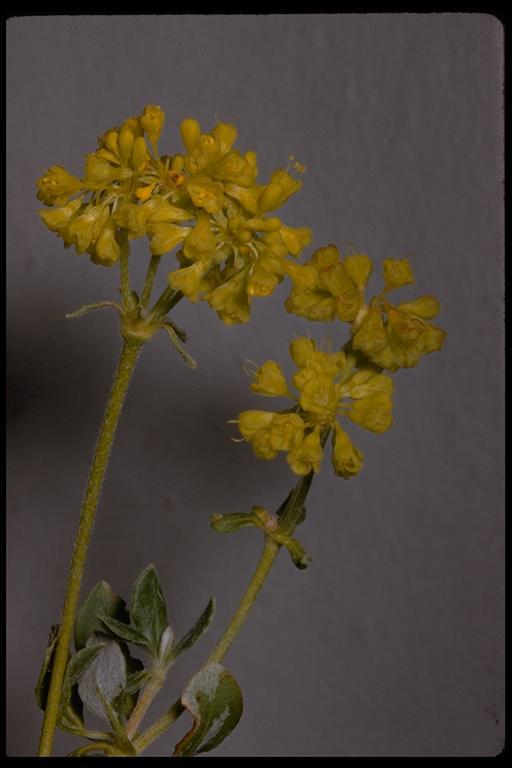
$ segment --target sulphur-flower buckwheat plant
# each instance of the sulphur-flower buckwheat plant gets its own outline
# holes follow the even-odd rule
[[[361,471],[364,456],[351,440],[353,426],[381,434],[392,426],[393,372],[416,365],[425,354],[441,349],[446,333],[430,322],[439,312],[439,302],[430,295],[392,305],[387,294],[415,282],[408,259],[387,259],[383,261],[384,285],[382,292],[368,301],[365,294],[373,266],[368,256],[353,249],[342,259],[334,245],[317,249],[305,263],[297,259],[313,239],[310,228],[286,226],[274,213],[301,189],[304,166],[291,158],[287,168],[276,169],[266,183],[259,183],[256,153],[236,150],[237,129],[219,121],[208,134],[191,117],[180,124],[184,150],[169,155],[159,152],[165,116],[160,106],[148,105],[137,115],[100,135],[97,149],[86,156],[82,178],[54,165],[37,182],[37,198],[46,206],[39,212],[44,224],[62,240],[64,247],[89,256],[94,265],[119,268],[121,299],[90,303],[67,317],[76,317],[106,306],[119,312],[122,348],[94,453],[73,551],[60,623],[52,626],[35,692],[37,704],[44,712],[38,756],[51,756],[56,727],[86,741],[69,756],[138,757],[187,710],[193,717],[193,726],[174,747],[173,757],[193,756],[215,749],[235,728],[242,714],[241,687],[221,663],[243,624],[281,548],[287,550],[295,567],[305,569],[312,560],[294,534],[306,513],[304,504],[313,479],[320,472],[327,442],[331,436],[330,459],[336,475],[349,480]],[[169,618],[164,593],[153,564],[136,577],[128,604],[103,580],[80,602],[80,589],[101,489],[122,408],[141,349],[160,330],[166,331],[173,346],[191,368],[197,365],[185,347],[188,335],[168,317],[179,300],[205,301],[228,326],[250,321],[252,299],[269,296],[285,278],[291,279],[291,292],[285,303],[286,311],[313,321],[341,321],[348,324],[349,338],[341,343],[320,345],[309,337],[294,338],[289,353],[297,369],[289,381],[279,363],[269,360],[253,370],[252,391],[262,397],[283,399],[282,409],[243,411],[234,422],[259,459],[272,460],[282,451],[297,482],[274,514],[255,504],[248,511],[211,515],[211,528],[222,534],[248,527],[259,529],[264,539],[263,553],[236,612],[207,659],[169,709],[143,731],[141,724],[174,663],[203,636],[214,618],[215,601],[212,597],[192,627],[177,640]],[[142,290],[133,289],[130,268],[130,243],[137,238],[148,238],[149,260]],[[155,301],[152,297],[155,279],[162,259],[175,250],[167,269],[167,285]],[[105,722],[104,730],[92,729],[85,720],[88,712]],[[143,652],[144,662],[131,652]]]

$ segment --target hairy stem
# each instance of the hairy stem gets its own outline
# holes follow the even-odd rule
[[[38,752],[38,756],[50,756],[58,717],[62,686],[68,657],[68,652],[73,632],[74,621],[89,543],[105,474],[119,419],[141,346],[140,342],[131,339],[124,341],[119,362],[114,377],[109,397],[106,406],[91,466],[87,488],[82,505],[79,524],[69,571],[52,674],[47,703],[42,726]]]
[[[130,245],[127,237],[125,234],[120,245],[121,249],[120,260],[120,280],[121,292],[125,309],[127,309],[130,305],[131,293],[130,280],[129,267]]]
[[[136,705],[126,725],[125,731],[128,738],[132,739],[151,704],[153,700],[160,690],[165,682],[166,676],[165,672],[163,672],[153,678],[146,684],[139,697]]]
[[[261,557],[244,595],[228,626],[209,657],[208,662],[219,662],[223,659],[240,630],[248,615],[272,567],[281,546],[267,535]],[[289,497],[281,516],[277,530],[286,535],[291,535],[302,517],[302,510],[314,476],[313,471],[306,476],[301,477]],[[185,710],[179,698],[167,712],[134,741],[134,747],[139,754],[164,733],[180,716]],[[327,435],[323,439],[324,444]]]

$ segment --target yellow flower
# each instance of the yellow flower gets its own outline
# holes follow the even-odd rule
[[[78,178],[70,174],[61,166],[51,166],[36,183],[37,187],[37,199],[48,205],[65,205],[73,195],[83,188],[82,183]]]
[[[371,263],[366,255],[349,256],[345,262],[341,260],[338,250],[333,244],[316,250],[310,259],[303,265],[287,263],[285,268],[293,283],[293,288],[285,304],[287,311],[315,321],[330,321],[336,318],[350,322],[355,320],[363,303],[362,291],[371,271]]]
[[[266,429],[272,421],[275,415],[273,412],[258,410],[251,410],[240,413],[238,419],[238,424],[240,432],[246,440],[251,440],[258,431],[262,429]]]
[[[121,249],[115,238],[116,228],[114,221],[110,218],[103,228],[99,236],[91,255],[91,259],[94,263],[101,264],[105,266],[110,266],[119,260]]]
[[[285,414],[276,414],[270,424],[270,444],[272,448],[278,451],[290,451],[295,449],[302,444],[305,426],[303,419],[297,413],[289,413]]]
[[[415,283],[410,263],[408,259],[386,259],[383,261],[384,281],[384,293],[396,288]]]
[[[335,423],[335,431],[333,437],[333,442],[332,463],[336,474],[346,479],[348,479],[358,474],[363,465],[363,455],[352,443],[347,433],[340,427],[338,423]]]
[[[251,388],[254,392],[268,396],[283,396],[288,394],[288,388],[284,374],[280,365],[273,361],[267,361],[256,372]]]
[[[287,460],[293,472],[298,475],[303,476],[308,474],[312,471],[316,473],[320,471],[321,462],[323,457],[323,449],[321,443],[320,430],[316,426],[313,431],[308,434],[300,445],[289,452]]]
[[[153,255],[162,255],[174,249],[179,244],[184,241],[190,232],[190,228],[184,227],[180,227],[171,223],[156,223],[151,228],[152,233],[150,250]]]
[[[347,418],[362,427],[374,432],[383,432],[391,426],[392,393],[393,387],[391,379],[374,366],[358,368],[354,354],[346,355],[342,352],[331,353],[320,350],[312,339],[298,338],[291,342],[290,354],[298,368],[292,380],[299,393],[295,396],[291,393],[281,367],[275,361],[268,361],[257,370],[255,380],[251,387],[256,393],[268,396],[286,395],[294,400],[294,407],[286,412],[251,411],[240,414],[238,424],[243,438],[251,443],[257,456],[270,460],[280,451],[288,452],[287,460],[294,473],[301,475],[319,471],[323,453],[323,444],[331,430],[335,429],[333,463],[336,473],[347,478],[358,472],[362,465],[362,455],[352,444],[337,422],[338,417]]]
[[[258,166],[255,151],[241,152],[234,147],[238,132],[234,125],[218,122],[209,133],[203,132],[198,122],[190,118],[182,122],[180,127],[185,153],[159,154],[158,145],[165,120],[164,111],[158,105],[147,105],[139,116],[131,117],[100,135],[97,150],[87,153],[83,181],[71,175],[62,166],[53,166],[37,181],[37,197],[47,205],[56,207],[55,213],[40,215],[45,224],[63,239],[65,246],[74,245],[79,253],[88,252],[96,264],[111,264],[118,259],[117,247],[123,237],[131,240],[145,236],[149,238],[151,255],[160,255],[177,248],[178,266],[168,275],[169,284],[192,301],[206,300],[226,324],[241,323],[249,320],[252,299],[270,295],[285,276],[284,262],[289,255],[296,257],[311,242],[312,232],[304,227],[289,227],[278,218],[266,214],[282,205],[302,184],[285,169],[274,171],[267,185],[257,184]],[[77,194],[81,196],[75,206],[71,198]],[[302,173],[303,167],[295,164],[295,169]]]
[[[165,120],[165,114],[161,107],[154,105],[149,105],[144,108],[140,121],[141,127],[143,128],[152,144],[156,144],[160,137]]]
[[[440,350],[447,335],[444,330],[427,322],[425,314],[430,317],[435,315],[439,306],[437,300],[433,297],[426,296],[413,302],[395,307],[385,301],[376,300],[363,318],[352,339],[353,348],[359,350],[375,364],[394,372],[401,367],[407,368],[417,365],[423,355]]]

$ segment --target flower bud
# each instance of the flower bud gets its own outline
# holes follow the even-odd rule
[[[397,309],[403,312],[414,315],[423,319],[432,319],[439,313],[440,307],[439,301],[433,296],[425,295],[411,302],[403,303],[397,305]]]
[[[123,228],[128,230],[131,239],[143,236],[146,232],[148,212],[146,208],[142,205],[136,205],[132,203],[123,203],[115,212],[113,217],[119,227]]]
[[[304,338],[297,338],[292,341],[290,345],[290,355],[295,363],[300,368],[306,366],[308,361],[315,351],[315,342],[310,339]]]
[[[187,183],[186,188],[194,205],[203,209],[212,214],[220,212],[223,206],[224,198],[222,186],[220,183],[202,179],[198,183],[197,178],[191,180]]]
[[[366,254],[351,254],[344,259],[345,266],[350,276],[357,287],[362,290],[366,286],[373,269],[372,262]]]
[[[171,164],[171,170],[175,171],[179,173],[184,170],[185,164],[185,157],[181,154],[176,154],[172,157]]]
[[[137,172],[142,171],[149,157],[147,145],[145,139],[142,137],[137,137],[134,141],[131,158],[131,167]]]
[[[312,471],[316,473],[320,472],[320,467],[323,456],[323,449],[321,445],[319,428],[317,427],[308,435],[304,439],[301,445],[288,453],[287,460],[293,472],[298,475],[303,476],[307,475]]]
[[[115,178],[119,176],[118,169],[114,168],[110,163],[93,153],[86,156],[85,171],[85,183],[90,188],[101,188],[105,187]]]
[[[259,199],[259,208],[261,212],[267,212],[279,206],[282,192],[281,187],[277,184],[273,184],[271,183],[265,187]]]
[[[66,227],[69,221],[82,205],[82,200],[80,198],[72,201],[63,207],[53,208],[40,210],[39,214],[48,228],[52,231],[59,233]]]
[[[389,392],[380,391],[355,401],[348,413],[348,417],[355,423],[368,430],[377,433],[381,433],[388,430],[392,424],[392,400]]]
[[[98,206],[94,206],[81,215],[74,217],[69,225],[67,232],[70,242],[75,245],[77,253],[81,254],[87,251],[91,244],[95,243],[109,216],[109,211],[107,207]]]
[[[201,280],[207,267],[199,261],[189,266],[179,269],[173,272],[168,275],[168,280],[170,287],[177,291],[182,292],[185,296],[191,300],[197,300],[200,289]]]
[[[384,283],[385,281],[384,291],[386,292],[415,282],[410,263],[408,259],[386,259],[383,261]]]
[[[299,256],[303,249],[309,245],[312,239],[312,231],[308,228],[304,227],[298,228],[294,228],[283,225],[280,230],[281,237],[289,253],[294,256]]]
[[[156,144],[160,137],[165,120],[165,114],[161,107],[156,105],[149,105],[144,108],[143,113],[140,119],[140,125],[146,133],[151,143]]]
[[[218,123],[215,127],[212,132],[219,143],[221,154],[224,155],[230,151],[237,138],[237,130],[235,126],[231,124],[222,123]]]
[[[93,262],[102,264],[109,267],[119,260],[121,249],[115,238],[116,230],[115,222],[110,218],[102,230],[95,245],[95,253],[93,258]]]
[[[189,154],[198,145],[201,134],[201,129],[199,123],[193,119],[185,119],[180,126],[180,130],[183,142]]]
[[[240,413],[238,417],[238,427],[241,434],[244,439],[251,441],[254,436],[258,431],[266,428],[269,426],[276,414],[273,412],[258,410],[248,410]]]
[[[260,264],[256,264],[249,277],[247,283],[247,292],[249,296],[258,296],[262,297],[271,295],[279,282],[279,277],[272,273],[262,268]]]
[[[335,432],[333,438],[333,442],[332,463],[336,474],[346,479],[350,478],[357,474],[361,470],[363,463],[363,455],[352,443],[347,433],[335,421]]]
[[[151,226],[152,239],[150,248],[152,255],[162,255],[172,250],[188,236],[192,229],[185,227],[180,227],[171,223],[159,223]]]
[[[132,128],[123,125],[119,135],[119,153],[121,158],[125,164],[129,163],[132,153],[135,137]]]

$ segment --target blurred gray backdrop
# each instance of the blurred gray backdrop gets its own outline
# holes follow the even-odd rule
[[[262,179],[293,155],[307,166],[303,189],[281,212],[287,224],[311,226],[315,245],[353,243],[376,260],[412,255],[419,293],[435,293],[443,305],[439,322],[449,333],[444,351],[397,375],[394,427],[384,436],[351,431],[365,454],[365,469],[352,481],[335,478],[327,461],[313,487],[300,537],[314,559],[308,570],[299,573],[282,552],[250,618],[225,662],[244,690],[245,712],[238,728],[215,754],[221,756],[492,756],[501,751],[503,740],[503,472],[503,79],[503,29],[494,16],[473,14],[369,15],[126,16],[20,17],[8,21],[8,619],[8,755],[34,755],[41,718],[32,695],[50,624],[58,620],[73,538],[92,449],[119,348],[116,313],[103,312],[68,321],[63,316],[83,304],[115,297],[118,275],[68,251],[38,220],[34,181],[52,163],[81,174],[84,153],[95,150],[97,135],[153,102],[163,106],[168,117],[161,147],[180,152],[179,121],[193,115],[209,130],[217,119],[238,125],[238,147],[257,151]],[[294,481],[284,458],[267,463],[255,459],[249,446],[232,442],[233,427],[226,422],[243,409],[268,406],[249,390],[243,360],[286,359],[290,337],[306,333],[344,343],[344,325],[315,324],[284,313],[287,284],[266,300],[255,301],[251,324],[226,328],[206,305],[179,304],[174,318],[188,330],[198,371],[185,368],[162,334],[144,349],[126,404],[94,532],[83,592],[104,578],[126,597],[137,573],[151,561],[157,566],[177,633],[187,629],[213,592],[219,611],[209,634],[178,666],[151,711],[158,714],[171,703],[212,646],[235,607],[259,555],[261,540],[252,530],[223,538],[209,529],[209,513],[247,510],[253,503],[276,508]],[[186,717],[147,754],[169,754],[189,723]],[[144,243],[135,248],[139,281],[147,263]],[[77,741],[61,734],[57,741],[58,754],[71,750]]]

